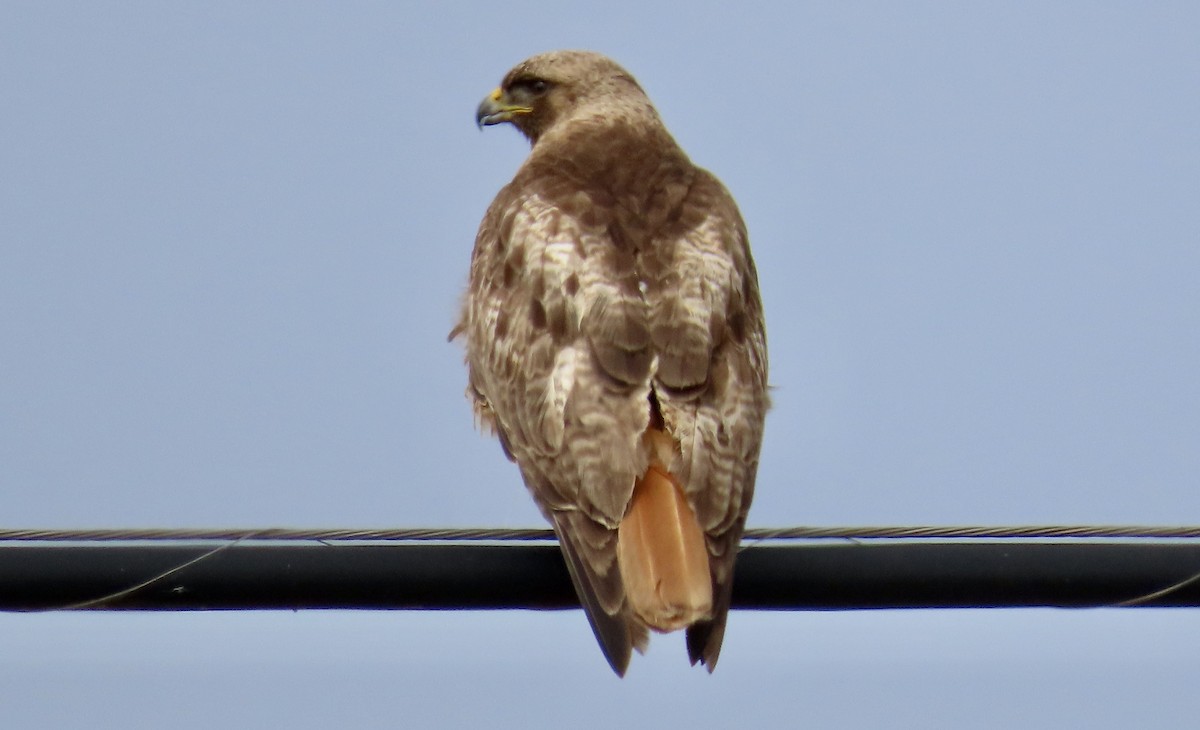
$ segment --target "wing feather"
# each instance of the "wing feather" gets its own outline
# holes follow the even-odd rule
[[[616,533],[637,477],[646,469],[646,459],[639,439],[647,424],[651,356],[644,304],[618,282],[630,272],[620,272],[604,220],[572,216],[569,207],[557,202],[553,178],[515,182],[503,190],[486,214],[477,238],[461,329],[467,340],[467,357],[472,387],[518,465],[537,504],[553,524],[581,602],[609,662],[619,674],[625,670],[631,649],[645,645],[646,629],[631,619],[616,559]]]
[[[673,468],[706,535],[714,590],[713,619],[693,625],[688,631],[689,657],[713,669],[719,656],[731,595],[734,562],[753,493],[765,414],[768,408],[765,330],[756,275],[743,222],[731,197],[714,177],[702,172],[682,205],[679,228],[669,231],[660,246],[672,253],[651,298],[651,329],[659,361],[654,390],[666,425],[681,447]]]

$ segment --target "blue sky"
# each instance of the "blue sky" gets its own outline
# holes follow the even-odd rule
[[[496,444],[473,431],[459,347],[447,344],[479,216],[527,152],[514,129],[474,130],[473,109],[512,64],[543,49],[578,47],[608,52],[638,77],[683,147],[731,188],[748,222],[767,310],[775,407],[769,416],[752,526],[877,524],[1200,523],[1200,43],[1200,11],[1192,3],[844,3],[779,5],[636,3],[12,3],[0,7],[0,524],[7,527],[245,527],[541,526],[540,518]],[[580,613],[293,613],[0,615],[0,720],[53,727],[92,727],[99,717],[133,727],[287,724],[453,722],[508,727],[575,719],[582,728],[668,715],[685,722],[797,720],[846,726],[1114,727],[1194,718],[1200,636],[1191,610],[734,613],[717,674],[688,669],[680,637],[658,637],[622,683],[611,676]]]

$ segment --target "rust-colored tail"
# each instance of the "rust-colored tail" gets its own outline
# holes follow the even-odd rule
[[[619,526],[617,552],[619,566],[630,608],[635,616],[649,627],[661,632],[673,631],[712,618],[713,589],[705,538],[697,519],[680,486],[658,459],[653,459],[647,472],[636,482],[629,507]]]

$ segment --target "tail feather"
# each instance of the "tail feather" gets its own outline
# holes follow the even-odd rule
[[[617,556],[629,606],[635,616],[651,628],[665,632],[687,627],[697,622],[711,620],[713,613],[713,586],[704,534],[679,485],[659,463],[652,463],[643,477],[636,483],[628,510],[618,529]]]
[[[740,529],[729,532],[711,546],[681,486],[668,467],[675,453],[674,443],[666,432],[652,426],[644,435],[651,464],[635,484],[625,515],[615,530],[576,510],[550,513],[572,581],[601,650],[615,673],[623,677],[634,649],[642,653],[648,642],[648,629],[664,632],[687,628],[687,652],[692,664],[703,663],[712,673],[720,652],[730,602],[732,561],[722,559],[728,549],[735,550]]]

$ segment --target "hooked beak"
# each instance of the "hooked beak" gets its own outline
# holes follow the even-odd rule
[[[476,121],[479,128],[511,121],[516,115],[532,113],[532,108],[526,106],[514,105],[506,103],[504,92],[499,88],[495,88],[479,105],[476,112]]]

